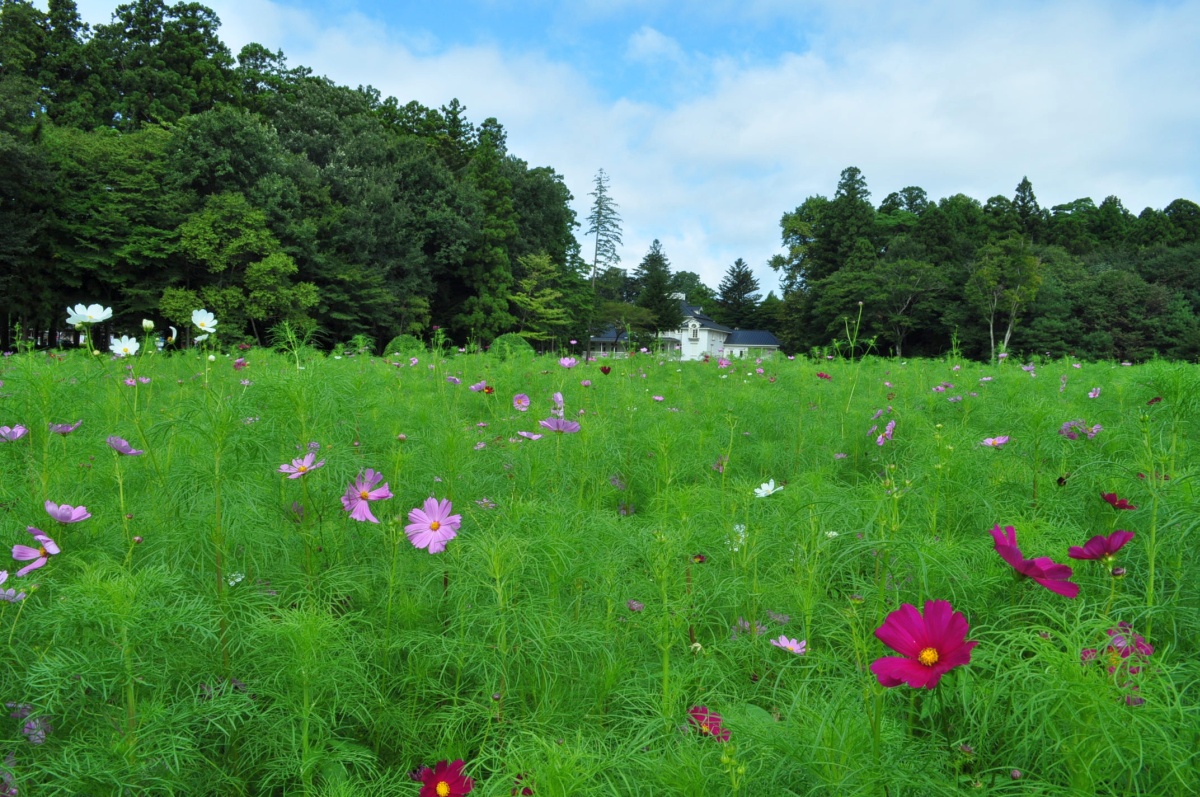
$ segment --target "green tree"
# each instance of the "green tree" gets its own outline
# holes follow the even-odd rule
[[[670,288],[673,293],[683,293],[687,304],[700,307],[707,312],[712,312],[717,302],[717,293],[705,284],[697,273],[689,271],[678,271],[673,273],[671,277]]]
[[[727,270],[726,274],[719,286],[719,293],[714,318],[719,322],[731,327],[744,329],[751,328],[756,315],[761,295],[758,282],[750,268],[742,259],[738,258]]]
[[[991,361],[996,359],[996,321],[1006,325],[999,352],[1006,352],[1014,328],[1022,313],[1035,298],[1042,279],[1042,262],[1030,250],[1029,244],[1019,237],[1013,236],[983,247],[978,251],[966,287],[966,298],[988,321]]]
[[[1013,208],[1018,218],[1023,232],[1031,242],[1040,242],[1046,227],[1046,215],[1039,205],[1028,177],[1023,177],[1016,190],[1012,203]]]
[[[683,320],[681,304],[673,295],[670,284],[671,274],[668,260],[659,241],[656,238],[633,276],[641,286],[636,305],[652,312],[654,319],[652,330],[657,333],[680,329]]]
[[[816,281],[829,276],[845,265],[860,238],[873,242],[876,235],[876,212],[870,201],[865,178],[857,167],[849,167],[842,171],[834,199],[822,209],[813,226],[813,239],[807,250],[809,261],[806,265],[805,276],[808,281]]]
[[[599,270],[615,268],[621,260],[616,247],[622,243],[621,220],[618,210],[618,206],[609,193],[609,178],[604,169],[600,169],[595,176],[593,191],[589,193],[593,200],[592,208],[587,218],[588,228],[585,235],[595,235],[592,266],[592,282],[594,287]]]
[[[518,261],[519,277],[511,298],[518,334],[530,341],[542,341],[551,339],[565,330],[569,323],[568,311],[562,304],[563,292],[554,287],[559,279],[558,269],[547,254],[523,255]]]

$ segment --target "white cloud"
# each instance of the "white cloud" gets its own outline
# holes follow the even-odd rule
[[[643,26],[629,37],[626,49],[626,57],[634,61],[650,63],[665,61],[678,63],[684,60],[684,53],[678,42],[649,26]]]

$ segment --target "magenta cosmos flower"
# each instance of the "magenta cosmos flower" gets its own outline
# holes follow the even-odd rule
[[[524,412],[529,409],[531,401],[529,396],[522,393],[514,396],[513,401],[513,406],[517,411]]]
[[[0,438],[10,442],[16,441],[22,437],[27,433],[28,429],[20,424],[12,427],[6,426],[0,426]]]
[[[40,530],[34,527],[27,527],[27,530],[39,544],[37,548],[21,545],[14,545],[12,551],[13,558],[18,561],[27,561],[32,562],[16,572],[16,576],[21,577],[34,570],[43,567],[48,561],[49,556],[56,555],[61,551],[55,542]]]
[[[1101,560],[1111,561],[1117,552],[1135,536],[1134,532],[1122,530],[1117,530],[1109,535],[1097,535],[1088,540],[1083,546],[1073,546],[1069,549],[1068,556],[1075,559],[1084,560]]]
[[[881,685],[891,688],[904,683],[913,688],[933,689],[949,669],[970,663],[971,651],[978,642],[965,640],[970,627],[963,615],[953,610],[950,603],[944,600],[934,600],[926,602],[924,616],[912,604],[905,604],[888,615],[883,625],[875,630],[876,637],[889,647],[902,655],[898,657],[881,657],[869,666]]]
[[[321,467],[325,464],[325,459],[314,463],[315,457],[315,453],[309,452],[302,458],[293,459],[290,465],[285,463],[279,467],[278,472],[289,474],[288,479],[298,479],[310,472]]]
[[[61,505],[55,503],[47,500],[44,505],[47,512],[53,519],[61,523],[68,524],[82,521],[91,517],[85,506],[73,507],[65,504]]]
[[[447,498],[440,501],[432,496],[425,500],[422,508],[416,508],[410,511],[408,517],[411,522],[405,526],[405,533],[416,548],[427,549],[431,555],[444,551],[447,542],[455,537],[461,526],[461,515],[451,514],[452,504]]]
[[[697,706],[689,709],[689,720],[696,728],[701,735],[711,736],[722,742],[727,742],[730,738],[730,731],[722,727],[722,717],[718,714],[709,710],[704,706]]]
[[[392,495],[386,482],[381,488],[375,489],[379,482],[383,480],[383,475],[370,468],[363,472],[348,487],[346,492],[341,498],[343,506],[350,513],[350,517],[355,520],[379,523],[370,510],[368,502],[377,500],[390,499]]]
[[[558,433],[576,433],[580,431],[581,427],[579,423],[574,421],[569,421],[556,417],[551,418],[539,421],[539,426]]]
[[[49,423],[49,431],[52,433],[59,434],[65,436],[76,430],[81,425],[82,421],[81,419],[73,424],[61,424]]]
[[[1135,510],[1137,507],[1129,503],[1127,499],[1119,498],[1116,493],[1105,493],[1101,492],[1101,497],[1115,509],[1120,510]]]
[[[458,797],[469,794],[474,788],[474,780],[461,774],[466,764],[461,758],[452,762],[442,761],[437,763],[433,769],[426,767],[420,771],[419,776],[423,785],[419,793],[419,797]]]
[[[109,436],[106,441],[109,446],[115,451],[123,455],[132,456],[138,456],[144,454],[144,450],[134,449],[125,439],[115,436]]]
[[[1007,526],[1003,529],[997,524],[991,531],[995,544],[995,550],[1016,572],[1032,579],[1051,591],[1069,598],[1075,598],[1079,591],[1079,586],[1068,581],[1074,571],[1068,566],[1054,563],[1049,557],[1040,557],[1030,560],[1023,557],[1017,545],[1015,527]]]

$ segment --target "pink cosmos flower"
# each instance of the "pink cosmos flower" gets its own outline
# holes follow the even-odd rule
[[[419,771],[418,776],[422,784],[418,797],[462,797],[470,793],[474,787],[473,779],[462,774],[466,763],[461,759],[456,759],[452,763],[444,760],[437,763],[433,769],[425,767]]]
[[[125,439],[115,436],[109,436],[106,441],[109,446],[115,451],[123,455],[130,456],[138,456],[144,454],[144,450],[134,449]]]
[[[486,380],[485,380],[469,386],[469,389],[473,392],[477,392],[484,391],[487,386]]]
[[[358,476],[354,482],[349,485],[345,494],[340,498],[345,509],[350,512],[350,517],[355,520],[379,523],[370,510],[368,502],[393,498],[388,486],[385,482],[381,488],[375,489],[377,484],[383,479],[383,475],[371,469],[367,470]]]
[[[895,420],[891,420],[887,424],[883,433],[877,437],[876,442],[877,446],[882,446],[887,442],[893,440],[893,434],[896,424]]]
[[[797,655],[805,655],[806,651],[806,640],[801,640],[789,639],[786,635],[782,635],[777,639],[771,639],[770,642],[773,646],[779,647],[790,651]]]
[[[239,357],[233,361],[233,366],[235,370],[239,371],[247,367],[248,364],[244,357]]]
[[[454,376],[447,376],[446,379],[447,383],[454,385],[460,385],[462,380]]]
[[[1069,549],[1068,557],[1081,560],[1101,560],[1111,561],[1117,552],[1135,536],[1134,532],[1122,530],[1117,530],[1109,535],[1097,535],[1088,540],[1083,546],[1073,546]]]
[[[518,435],[527,439],[534,440],[541,439],[544,435],[535,433],[523,431],[518,431],[517,433]]]
[[[817,372],[816,377],[823,380],[830,381],[832,380],[832,376],[824,372]]]
[[[564,357],[559,360],[559,364],[563,367],[568,369],[572,368],[577,364],[577,360],[572,357]]]
[[[531,401],[529,396],[522,393],[514,396],[513,401],[513,406],[517,411],[524,412],[529,409]]]
[[[581,427],[579,423],[574,421],[567,421],[561,418],[556,417],[552,417],[548,419],[539,421],[539,425],[551,431],[559,433],[576,433],[580,431]]]
[[[969,627],[963,614],[953,611],[950,602],[943,600],[934,600],[926,602],[924,616],[912,604],[905,604],[888,615],[883,625],[875,631],[876,637],[902,656],[878,658],[869,666],[881,685],[889,688],[905,683],[913,688],[933,689],[949,669],[970,663],[971,651],[978,642],[965,640]]]
[[[581,381],[581,386],[586,388],[591,386],[592,382],[586,379]]]
[[[461,526],[461,515],[451,514],[452,506],[450,500],[430,497],[425,500],[422,508],[415,508],[409,512],[408,518],[412,522],[405,526],[405,532],[414,547],[427,549],[429,553],[434,554],[444,551],[447,542],[455,537]]]
[[[82,421],[81,419],[73,424],[57,424],[53,423],[49,424],[49,431],[52,433],[59,434],[65,436],[76,430],[81,425]]]
[[[25,435],[29,430],[25,427],[19,424],[12,427],[6,426],[0,426],[0,438],[10,442],[16,441]]]
[[[85,506],[73,507],[65,504],[61,505],[55,503],[47,500],[44,505],[47,512],[53,519],[61,523],[68,524],[82,521],[91,517]]]
[[[995,544],[995,550],[1016,572],[1032,579],[1051,591],[1069,598],[1076,598],[1080,586],[1068,581],[1074,571],[1068,566],[1054,563],[1049,557],[1039,557],[1032,560],[1024,559],[1017,545],[1015,527],[1007,526],[1003,529],[997,524],[991,531]]]
[[[999,448],[1009,442],[1010,438],[1009,436],[1000,436],[993,438],[985,438],[981,443],[983,446]]]
[[[1115,509],[1120,510],[1135,510],[1137,507],[1129,503],[1127,499],[1119,498],[1116,493],[1105,493],[1101,492],[1101,497]]]
[[[21,545],[14,545],[12,551],[13,558],[18,561],[30,561],[31,563],[17,571],[16,576],[21,577],[34,570],[43,567],[48,561],[49,556],[56,555],[61,551],[55,542],[40,530],[34,527],[27,527],[27,530],[39,544],[37,548]]]
[[[325,459],[315,463],[315,453],[309,452],[302,458],[297,458],[292,460],[291,464],[284,464],[279,467],[278,472],[289,474],[288,479],[298,479],[310,472],[321,467],[325,464]]]
[[[1092,399],[1098,398],[1101,393],[1101,387],[1095,387],[1088,393],[1088,397]]]
[[[652,396],[652,400],[656,402],[661,402],[665,400],[663,396],[662,396],[654,395],[656,396]]]
[[[720,715],[711,711],[704,706],[696,706],[689,710],[689,720],[696,728],[701,735],[711,736],[722,742],[727,742],[730,738],[730,731],[721,726],[722,719]]]

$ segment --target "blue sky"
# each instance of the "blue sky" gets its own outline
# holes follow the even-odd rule
[[[1117,2],[1098,0],[884,2],[880,0],[758,0],[694,2],[639,0],[385,2],[381,0],[210,0],[223,23],[222,37],[234,52],[251,40],[285,52],[291,65],[306,65],[344,85],[372,84],[386,94],[436,107],[458,97],[475,123],[494,115],[507,127],[510,151],[534,165],[550,165],[565,177],[582,218],[596,169],[605,168],[624,220],[623,266],[633,269],[657,237],[675,269],[696,271],[714,288],[736,257],[753,267],[765,291],[778,283],[766,260],[780,249],[778,218],[813,194],[832,195],[843,167],[862,168],[875,201],[907,185],[921,185],[934,199],[962,192],[983,201],[995,194],[1011,195],[1021,178],[1028,175],[1043,206],[1116,194],[1134,213],[1181,198],[1200,199],[1200,2]],[[77,0],[85,21],[106,22],[116,0]]]

